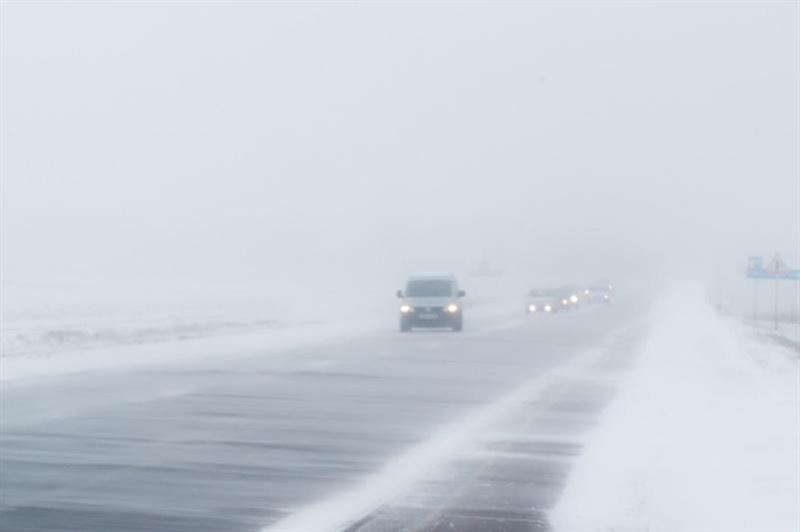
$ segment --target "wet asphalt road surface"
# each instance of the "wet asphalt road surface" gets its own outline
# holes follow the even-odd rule
[[[468,324],[463,333],[425,331],[401,335],[392,329],[346,341],[255,356],[217,358],[134,371],[90,373],[4,386],[0,393],[0,531],[257,531],[351,488],[406,450],[422,445],[437,432],[529,381],[549,376],[539,394],[483,429],[469,451],[451,456],[393,498],[364,513],[348,527],[352,531],[525,531],[548,530],[547,511],[555,503],[586,431],[613,394],[615,375],[629,364],[639,337],[641,304],[618,304],[560,316],[527,319],[523,316]],[[559,374],[557,370],[593,348],[600,353],[583,372]]]

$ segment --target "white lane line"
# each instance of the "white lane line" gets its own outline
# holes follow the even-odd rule
[[[381,469],[369,475],[356,484],[327,499],[312,504],[263,529],[263,532],[334,532],[343,530],[379,507],[397,497],[436,467],[443,465],[476,442],[490,424],[520,405],[537,397],[555,382],[582,374],[598,359],[610,349],[622,331],[616,331],[605,338],[601,345],[589,349],[561,365],[521,386],[497,400],[470,413],[464,418],[446,427],[431,438],[390,459]]]

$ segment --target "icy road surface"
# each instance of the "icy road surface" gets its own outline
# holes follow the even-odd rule
[[[555,504],[583,435],[612,395],[619,369],[627,367],[640,335],[643,305],[629,301],[570,314],[530,319],[512,307],[504,317],[473,319],[462,334],[434,331],[401,334],[386,330],[316,346],[306,345],[267,356],[247,355],[113,371],[105,370],[4,384],[0,396],[2,412],[0,423],[0,530],[165,531],[352,530],[549,530],[545,513]]]

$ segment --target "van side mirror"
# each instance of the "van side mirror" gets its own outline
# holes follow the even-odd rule
[[[398,289],[396,293],[396,296],[399,298],[403,298],[403,291]]]
[[[457,296],[460,297],[464,297],[466,296],[466,292],[464,290],[460,290],[457,292]]]

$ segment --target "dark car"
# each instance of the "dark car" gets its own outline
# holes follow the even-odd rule
[[[405,332],[409,331],[414,327],[448,327],[455,331],[461,331],[463,327],[463,311],[461,299],[467,294],[459,288],[456,277],[449,275],[423,275],[413,276],[408,279],[405,290],[398,290],[397,294],[402,301],[399,311],[400,331]]]

